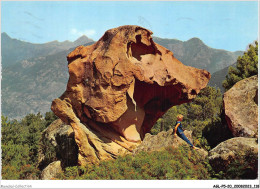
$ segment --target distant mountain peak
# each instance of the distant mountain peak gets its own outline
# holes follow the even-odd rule
[[[188,42],[197,43],[204,44],[202,40],[196,37],[194,37],[186,41]]]
[[[93,40],[89,38],[85,35],[82,35],[82,36],[78,38],[78,39],[73,42],[76,44],[84,44],[90,42],[94,41]]]
[[[7,38],[11,39],[11,38],[6,32],[2,32],[1,34],[1,38]]]
[[[85,35],[83,35],[76,40],[76,41],[79,40],[86,39],[90,39]]]
[[[44,44],[56,44],[61,43],[57,40],[55,40],[51,41]]]
[[[1,35],[7,35],[7,36],[9,35],[5,32],[2,32]]]

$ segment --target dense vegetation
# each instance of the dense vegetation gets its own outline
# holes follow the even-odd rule
[[[84,167],[80,166],[67,167],[64,172],[58,175],[55,179],[72,180],[76,179],[77,180],[152,180],[156,179],[161,180],[191,180],[222,179],[256,179],[257,175],[258,167],[256,166],[258,161],[258,156],[250,150],[245,152],[245,155],[239,154],[233,162],[227,166],[225,171],[215,172],[210,165],[207,159],[203,160],[197,151],[191,150],[185,144],[177,148],[173,148],[169,147],[162,151],[158,152],[142,152],[136,155],[137,156],[128,155],[124,157],[120,157],[116,160],[104,161],[97,165],[92,166],[90,165]]]
[[[41,133],[50,123],[56,119],[56,117],[53,113],[47,112],[44,119],[40,113],[36,114],[29,114],[20,121],[14,120],[10,121],[7,117],[1,116],[2,128],[2,137],[1,141],[2,153],[2,178],[15,180],[16,179],[37,179],[40,172],[37,168],[39,141],[40,141]]]
[[[244,179],[256,179],[258,176],[258,156],[251,150],[247,150],[243,156],[242,153],[237,155],[234,161],[231,162],[227,167],[225,171],[221,171],[215,176],[217,176],[221,179],[234,179],[234,180],[243,178]]]
[[[190,150],[188,146],[181,146],[178,148],[174,149],[170,147],[164,150],[165,151],[146,153],[148,152],[142,152],[136,155],[137,156],[128,155],[124,157],[119,157],[118,159],[109,161],[103,161],[98,165],[83,167],[79,167],[75,166],[66,168],[65,172],[59,175],[57,179],[82,179],[86,180],[91,179],[99,179],[106,180],[110,179],[119,180],[127,179],[128,180],[132,179],[137,180],[152,180],[156,179],[165,180],[204,179],[210,179],[210,175],[209,171],[206,167],[210,167],[207,161],[203,161],[197,151]]]

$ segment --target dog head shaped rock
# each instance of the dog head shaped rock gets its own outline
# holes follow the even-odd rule
[[[60,98],[54,100],[52,104],[52,109],[55,114],[68,124],[79,122],[84,123],[96,123],[89,127],[102,133],[102,126],[109,128],[128,141],[135,142],[142,140],[145,134],[150,131],[152,127],[155,123],[170,107],[191,101],[207,84],[210,78],[210,73],[205,70],[195,68],[183,65],[180,61],[176,59],[171,51],[154,42],[151,36],[152,32],[139,26],[132,26],[128,25],[108,30],[97,42],[89,46],[79,46],[67,56],[69,72],[69,79],[66,90]],[[95,128],[97,124],[101,125],[101,129]]]

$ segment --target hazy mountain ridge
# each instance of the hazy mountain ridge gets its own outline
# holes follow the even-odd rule
[[[173,52],[175,57],[180,60],[180,61],[186,65],[208,70],[211,74],[235,63],[237,59],[238,56],[243,54],[243,52],[241,51],[231,52],[224,50],[211,48],[206,45],[198,38],[193,38],[187,41],[182,41],[174,39],[162,39],[157,37],[153,37],[154,41],[159,44],[167,48]]]
[[[43,113],[49,110],[51,101],[59,95],[61,95],[65,88],[68,76],[68,72],[66,64],[66,51],[54,55],[50,55],[41,59],[35,58],[26,61],[34,63],[29,67],[24,68],[22,64],[18,64],[5,69],[3,69],[2,86],[2,110],[3,114],[6,114],[11,117],[18,118],[23,117],[19,115],[25,115],[29,113],[34,113],[39,111]]]
[[[66,57],[76,46],[68,47],[72,44],[68,41],[62,42],[55,41],[40,45],[38,48],[32,50],[35,57],[29,58],[30,53],[28,53],[34,44],[32,44],[14,39],[2,40],[2,46],[5,50],[2,49],[2,63],[3,67],[2,72],[2,114],[12,118],[16,118],[18,119],[30,113],[35,113],[40,112],[44,114],[46,111],[50,111],[50,107],[52,100],[60,96],[65,90],[67,81],[69,76],[68,74],[67,61]],[[198,38],[193,38],[187,41],[183,42],[179,40],[171,39],[162,39],[154,36],[154,41],[172,51],[176,57],[186,65],[209,70],[217,71],[234,63],[238,55],[242,54],[242,52],[234,52],[234,53],[222,50],[213,49],[207,46]],[[89,45],[94,43],[94,41],[86,42],[88,38],[86,37],[82,37],[72,43],[77,45]],[[31,48],[19,48],[22,46],[28,46]],[[41,47],[44,51],[38,52]],[[213,66],[215,63],[220,65]],[[64,50],[60,50],[63,48],[68,48]],[[38,57],[37,53],[41,53]]]
[[[52,100],[63,94],[66,88],[66,84],[69,77],[66,58],[67,54],[75,48],[57,53],[56,54],[33,58],[21,61],[16,63],[16,64],[3,69],[2,74],[2,113],[9,117],[18,119],[29,113],[35,113],[40,112],[43,114],[48,111],[50,111],[50,107]],[[24,66],[24,61],[28,62],[28,66]],[[87,43],[87,45],[92,44],[93,43]]]
[[[226,78],[227,73],[228,75],[228,71],[230,66],[227,67],[223,68],[223,69],[216,72],[212,74],[211,80],[210,80],[209,84],[210,86],[219,88],[223,94],[225,91],[223,87],[222,88],[222,83]],[[232,65],[231,66],[236,67],[236,64],[238,63],[235,63]]]
[[[16,64],[18,62],[22,60],[33,58],[35,57],[51,55],[77,46],[90,42],[94,41],[85,36],[83,36],[73,42],[67,41],[69,40],[62,42],[54,41],[46,43],[40,44],[35,44],[11,38],[8,34],[2,32],[1,37],[1,46],[2,62],[2,66],[5,67]]]

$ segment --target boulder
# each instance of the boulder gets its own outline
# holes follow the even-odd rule
[[[39,148],[38,159],[38,167],[42,170],[52,162],[59,160],[61,163],[61,167],[64,168],[70,166],[74,166],[78,164],[79,153],[79,149],[75,141],[75,135],[74,131],[70,125],[63,123],[61,119],[56,120],[43,131],[41,140],[40,141],[41,144]],[[105,138],[101,135],[96,136],[94,131],[90,134],[86,124],[86,128],[82,127],[82,133],[89,136],[82,138],[82,143],[88,144],[87,139],[91,140],[91,144],[95,147],[97,151],[97,155],[101,160],[107,157],[101,154],[105,152],[109,153],[111,157],[115,158],[119,155],[124,155],[128,152],[121,146],[114,142]],[[85,149],[88,153],[92,153],[94,151],[89,151]],[[120,138],[114,138],[120,141]]]
[[[245,156],[247,152],[251,151],[253,153],[257,155],[258,153],[258,143],[256,142],[256,138],[235,137],[225,141],[221,143],[214,148],[209,152],[209,162],[214,170],[218,172],[221,171],[226,171],[228,167],[228,165],[234,161],[235,160],[239,160]]]
[[[258,132],[258,99],[258,75],[256,75],[238,82],[229,90],[225,93],[223,98],[224,104],[225,115],[228,126],[232,133],[236,137],[255,137]]]
[[[53,162],[46,167],[42,172],[41,175],[41,179],[44,180],[49,180],[55,178],[58,174],[62,173],[62,171],[61,162],[59,161],[55,161]]]
[[[156,135],[152,135],[149,133],[146,134],[143,141],[142,142],[135,150],[134,148],[133,154],[136,154],[142,151],[146,152],[155,151],[159,151],[165,148],[170,146],[173,147],[177,147],[180,145],[185,144],[189,145],[179,137],[174,137],[173,133],[173,129],[169,129],[168,131],[162,131],[160,132]],[[191,142],[193,142],[192,137],[192,131],[185,130],[184,133]]]
[[[38,156],[38,167],[42,170],[51,163],[58,160],[61,162],[61,167],[73,166],[77,165],[78,159],[78,147],[75,141],[74,134],[74,132],[71,126],[69,125],[64,124],[59,118],[58,120],[56,120],[51,124],[42,132],[42,136],[40,142],[40,144]]]
[[[169,129],[166,133],[166,131],[162,131],[156,135],[152,135],[148,133],[146,134],[144,139],[140,145],[135,149],[134,149],[133,153],[134,155],[141,152],[145,152],[160,151],[168,147],[178,148],[181,145],[185,145],[189,146],[188,144],[179,137],[174,137],[173,133],[173,129]],[[208,156],[208,152],[203,149],[198,149],[197,152],[201,155],[202,159],[204,159]],[[185,130],[184,133],[189,140],[193,143],[192,136],[192,131]]]
[[[108,30],[95,44],[88,46],[79,46],[67,56],[69,72],[69,78],[66,90],[63,95],[52,102],[52,111],[66,124],[71,126],[74,132],[75,140],[78,147],[78,165],[97,163],[101,160],[105,160],[113,158],[123,153],[131,152],[135,147],[139,145],[144,138],[145,134],[149,132],[154,124],[170,107],[191,101],[207,84],[210,78],[210,73],[205,70],[198,69],[184,65],[174,57],[173,53],[167,49],[155,43],[151,37],[152,32],[144,28],[137,26],[130,26],[128,25]]]

